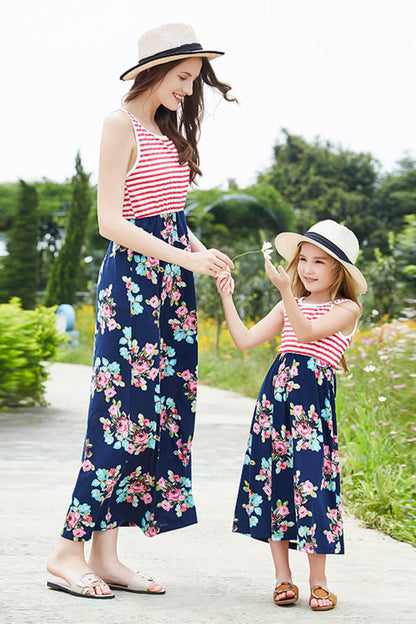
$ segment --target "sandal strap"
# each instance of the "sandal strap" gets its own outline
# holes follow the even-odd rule
[[[99,586],[107,585],[100,577],[99,578],[96,574],[87,572],[79,577],[77,581],[71,585],[71,590],[76,591],[84,595],[88,593],[89,589]]]

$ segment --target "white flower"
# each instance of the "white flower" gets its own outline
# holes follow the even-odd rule
[[[379,310],[373,309],[371,313],[373,317],[374,316],[378,316],[379,312],[377,311]]]
[[[271,256],[273,248],[272,243],[264,241],[263,245],[261,250],[264,256],[264,258],[271,259]]]
[[[373,365],[369,365],[363,368],[365,369],[362,369],[366,372],[374,372],[376,369],[377,368]]]
[[[386,397],[382,396],[380,396],[379,398],[378,396],[378,401],[383,402],[387,400]]]

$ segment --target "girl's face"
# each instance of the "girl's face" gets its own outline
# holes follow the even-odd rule
[[[200,73],[202,65],[202,60],[198,57],[186,59],[170,70],[164,77],[156,87],[155,94],[161,104],[169,110],[176,111],[182,102],[184,97],[192,95],[193,91],[193,83]]]
[[[337,275],[337,262],[334,258],[312,243],[302,242],[297,268],[298,274],[304,286],[309,292],[314,293],[329,291]]]

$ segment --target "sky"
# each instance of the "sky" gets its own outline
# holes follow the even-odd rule
[[[15,0],[3,3],[0,10],[2,86],[0,125],[0,183],[23,179],[28,182],[45,177],[60,182],[73,175],[76,151],[80,150],[84,168],[96,183],[101,127],[106,114],[118,108],[130,84],[119,80],[119,75],[137,62],[137,42],[141,33],[162,23],[185,22],[192,25],[203,47],[226,52],[212,63],[218,77],[231,85],[240,104],[223,102],[220,96],[209,95],[199,148],[203,175],[200,188],[227,187],[228,179],[234,179],[241,188],[254,183],[258,174],[271,166],[274,145],[282,139],[282,127],[311,141],[318,137],[344,149],[371,153],[380,163],[381,171],[394,171],[397,161],[406,154],[416,158],[416,2],[412,0],[212,0],[208,2],[160,0],[154,2],[135,0]]]

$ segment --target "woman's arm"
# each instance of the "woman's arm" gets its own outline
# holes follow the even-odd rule
[[[124,247],[132,249],[144,255],[154,257],[167,262],[174,263],[197,273],[215,275],[228,266],[233,268],[233,263],[226,255],[217,250],[207,250],[200,246],[196,252],[192,253],[172,246],[157,238],[131,223],[122,216],[125,177],[135,148],[135,143],[130,120],[121,112],[114,112],[107,117],[104,124],[101,144],[98,183],[98,220],[100,233],[103,237],[116,242]]]
[[[280,302],[270,311],[268,315],[248,330],[241,320],[235,307],[232,297],[233,285],[231,276],[227,273],[222,273],[217,282],[217,286],[221,296],[227,325],[234,343],[239,350],[248,350],[270,339],[282,331],[284,318],[282,302]]]
[[[346,301],[333,307],[328,313],[312,321],[306,318],[299,307],[291,290],[289,277],[285,270],[279,265],[278,270],[273,266],[269,259],[265,259],[265,265],[266,273],[271,281],[279,290],[281,294],[284,308],[298,340],[303,343],[312,342],[335,334],[339,331],[348,334],[352,332],[361,313],[359,306],[352,301]]]

